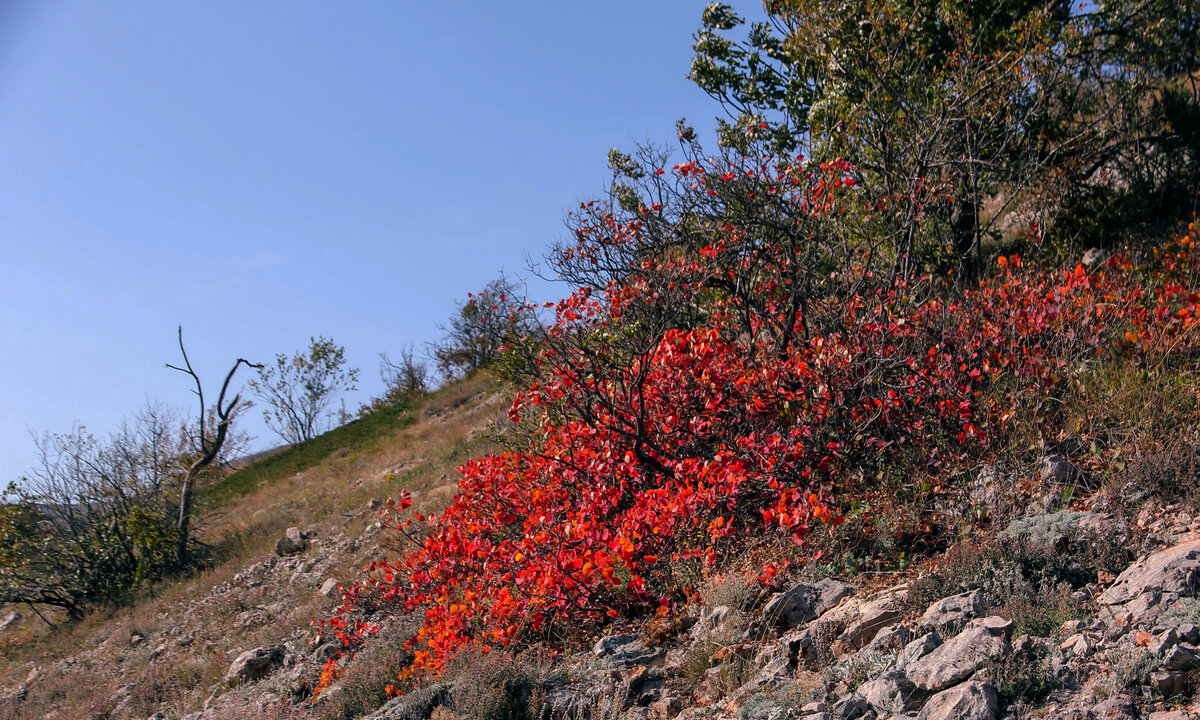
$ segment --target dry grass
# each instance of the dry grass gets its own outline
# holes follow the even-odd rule
[[[310,620],[327,615],[335,601],[314,591],[326,576],[346,581],[355,577],[364,562],[377,553],[380,534],[372,526],[377,517],[366,508],[369,500],[408,490],[414,494],[417,508],[426,512],[442,508],[453,495],[457,466],[469,457],[495,450],[484,429],[504,415],[504,405],[488,379],[478,376],[435,392],[415,413],[415,420],[386,440],[336,451],[314,466],[241,495],[229,506],[212,509],[204,519],[201,538],[219,553],[220,562],[192,576],[159,584],[133,606],[93,614],[76,623],[49,630],[40,620],[26,620],[21,628],[7,633],[0,647],[0,696],[18,688],[34,668],[40,669],[22,701],[0,702],[0,719],[34,717],[81,718],[144,718],[160,711],[176,717],[202,708],[216,690],[224,692],[223,677],[231,662],[242,650],[287,640],[295,655],[304,656],[312,651]],[[275,540],[291,525],[317,532],[314,548],[294,559],[278,559],[270,569],[260,564],[271,557]],[[261,699],[236,690],[223,695],[231,717],[244,715],[233,707],[240,701],[245,712]],[[263,717],[286,717],[305,708],[286,709],[290,703],[280,701],[253,711]],[[287,674],[313,679],[319,672],[319,664],[310,661],[304,670]],[[314,571],[293,582],[290,577],[316,559]],[[290,689],[282,685],[271,688],[284,697]],[[259,567],[257,574],[246,574],[247,565]]]

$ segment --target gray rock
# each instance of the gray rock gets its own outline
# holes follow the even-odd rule
[[[998,698],[994,689],[988,684],[977,682],[967,682],[939,693],[930,698],[918,716],[918,720],[996,720],[999,710]]]
[[[278,540],[275,547],[275,554],[281,556],[286,556],[296,554],[305,551],[308,547],[308,540],[298,527],[291,527],[286,530],[285,535]]]
[[[938,692],[966,679],[990,660],[1004,655],[1010,648],[1009,641],[1002,631],[997,635],[990,626],[978,620],[970,622],[963,632],[947,641],[905,667],[906,676],[920,689],[929,692]]]
[[[1118,576],[1112,585],[1097,597],[1097,603],[1108,608],[1113,615],[1123,612],[1130,612],[1132,624],[1151,623],[1161,615],[1166,606],[1178,598],[1194,596],[1200,579],[1200,539],[1191,539],[1174,546],[1157,552],[1138,560]]]
[[[860,649],[870,643],[881,629],[896,624],[904,617],[904,613],[898,607],[894,598],[889,596],[866,604],[861,608],[859,619],[849,625],[838,638],[838,643],[844,648],[852,651]]]
[[[941,636],[935,632],[930,632],[912,641],[905,646],[898,656],[895,665],[896,670],[903,670],[917,660],[930,652],[943,643]]]
[[[888,671],[876,678],[863,684],[858,691],[881,716],[901,713],[915,709],[919,702],[919,694],[916,688],[902,671]]]
[[[770,624],[783,629],[793,628],[816,618],[835,606],[843,599],[853,593],[854,586],[832,578],[826,578],[816,583],[801,583],[785,592],[775,594],[764,607],[763,614],[766,621]]]
[[[650,648],[640,634],[622,634],[602,638],[593,646],[593,654],[597,657],[602,658],[613,665],[649,665],[665,657],[665,652],[658,648]]]
[[[271,673],[283,663],[285,652],[285,648],[281,645],[262,647],[244,652],[233,661],[225,677],[225,681],[230,683],[241,682],[251,682],[262,678]]]
[[[335,595],[338,591],[339,583],[335,578],[329,578],[324,581],[319,591],[319,594],[327,597]]]
[[[919,622],[920,626],[940,629],[948,626],[959,627],[985,610],[984,594],[981,588],[969,592],[941,599],[930,605],[922,616]]]

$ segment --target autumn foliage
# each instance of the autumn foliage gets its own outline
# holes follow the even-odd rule
[[[410,549],[399,557],[373,562],[323,629],[341,638],[348,654],[379,629],[371,610],[424,613],[424,624],[410,642],[412,662],[400,679],[415,680],[438,673],[468,645],[482,651],[536,640],[557,647],[583,638],[612,622],[676,611],[691,600],[695,578],[719,572],[755,549],[760,583],[770,584],[785,564],[804,559],[806,537],[820,524],[836,524],[848,502],[867,489],[873,469],[907,459],[935,472],[976,462],[993,452],[1029,399],[1051,396],[1067,377],[1098,356],[1143,363],[1190,358],[1196,351],[1197,261],[1192,254],[1195,231],[1139,262],[1118,254],[1094,269],[1033,267],[1017,256],[1001,257],[991,278],[965,290],[938,276],[905,282],[883,271],[892,263],[846,238],[847,217],[866,223],[875,208],[859,206],[857,182],[850,166],[757,158],[745,164],[687,162],[655,173],[688,197],[743,208],[760,201],[755,212],[678,211],[679,204],[612,202],[585,203],[575,215],[575,241],[557,250],[563,277],[600,279],[553,305],[554,322],[526,358],[526,384],[511,406],[516,448],[462,465],[458,496],[444,512],[427,518],[411,513],[409,498],[395,500],[385,514]],[[812,274],[832,248],[848,249],[829,271]],[[337,677],[339,659],[327,664],[323,684]]]

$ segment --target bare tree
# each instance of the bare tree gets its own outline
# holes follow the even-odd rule
[[[189,465],[181,481],[177,531],[176,563],[182,567],[187,560],[194,489],[198,477],[218,459],[229,435],[230,426],[239,408],[240,394],[235,394],[231,400],[225,401],[231,383],[237,370],[243,365],[262,370],[263,365],[238,358],[226,376],[215,404],[211,409],[206,405],[201,380],[191,365],[182,338],[182,326],[178,330],[179,346],[183,360],[183,367],[167,364],[168,368],[182,372],[190,376],[195,384],[194,392],[198,399],[199,414],[194,437],[195,458]]]

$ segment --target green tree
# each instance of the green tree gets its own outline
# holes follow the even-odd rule
[[[1160,59],[1136,46],[1136,38],[1171,37],[1195,25],[1196,0],[1110,0],[1085,13],[1060,0],[767,0],[768,21],[738,32],[746,23],[729,6],[715,3],[705,10],[690,76],[699,86],[722,103],[730,116],[722,123],[722,142],[735,147],[749,136],[769,137],[780,152],[799,153],[822,162],[844,157],[861,171],[879,217],[886,219],[898,274],[906,276],[923,265],[952,265],[969,275],[978,270],[982,242],[1018,209],[1025,221],[1049,220],[1057,210],[1051,201],[1096,181],[1096,171],[1149,157],[1165,158],[1167,149],[1180,145],[1183,124],[1153,120],[1168,77],[1195,68],[1195,40],[1159,42]],[[1119,174],[1127,184],[1132,174],[1128,168]]]
[[[258,398],[265,402],[264,417],[269,427],[288,443],[300,443],[318,436],[327,430],[336,414],[332,409],[333,404],[343,393],[356,390],[360,371],[356,368],[347,368],[344,348],[330,339],[320,336],[310,339],[310,347],[291,355],[277,354],[274,362],[260,369],[257,378],[250,382],[250,386]]]

